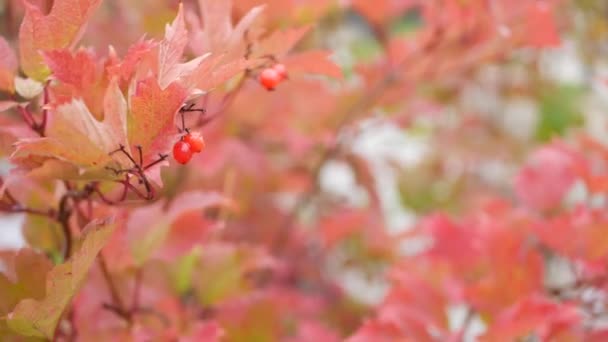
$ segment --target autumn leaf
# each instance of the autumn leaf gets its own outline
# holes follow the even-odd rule
[[[67,262],[56,266],[49,272],[46,278],[46,295],[42,300],[32,299],[25,299],[19,302],[14,309],[8,316],[7,322],[9,327],[20,334],[27,336],[41,337],[52,339],[59,320],[64,311],[83,284],[92,265],[97,255],[113,232],[114,225],[103,221],[95,221],[85,227],[80,248],[71,257]]]
[[[130,46],[122,61],[118,61],[118,57],[116,57],[116,53],[112,47],[110,47],[110,54],[114,60],[106,67],[110,77],[118,77],[119,80],[123,80],[125,81],[130,79],[138,68],[141,61],[152,52],[157,45],[157,43],[151,40],[142,39]]]
[[[183,78],[182,84],[190,90],[190,94],[203,93],[213,90],[239,74],[249,67],[257,65],[259,63],[240,58],[223,64],[224,55],[210,57],[204,60],[189,74]]]
[[[0,36],[0,91],[6,91],[10,93],[14,93],[14,77],[15,77],[18,65],[17,64],[17,58],[14,52],[4,37]]]
[[[49,69],[45,66],[40,52],[71,47],[77,42],[88,19],[99,5],[102,0],[58,0],[53,2],[52,10],[45,16],[39,8],[28,1],[24,1],[26,12],[20,28],[19,35],[20,64],[24,73],[35,80],[42,81],[49,75]]]
[[[51,271],[52,265],[49,259],[45,256],[28,249],[22,249],[9,258],[2,260],[9,270],[13,270],[9,273],[0,273],[0,291],[3,295],[0,298],[0,317],[10,313],[20,300],[27,298],[42,299],[45,295],[45,289],[44,285],[47,272]]]
[[[187,96],[186,90],[177,83],[172,83],[165,89],[161,89],[155,78],[149,77],[137,82],[134,93],[130,100],[130,110],[127,117],[127,131],[128,141],[133,151],[137,145],[141,146],[144,152],[144,164],[156,160],[159,154],[169,151],[174,140],[176,130],[175,117]]]
[[[181,59],[188,42],[188,33],[184,19],[183,7],[180,3],[178,13],[172,24],[166,26],[164,40],[160,42],[158,56],[158,83],[163,90],[172,82],[178,79],[183,75],[187,74],[196,68],[210,54],[204,54],[185,63],[179,63]]]
[[[160,89],[155,77],[150,76],[142,81],[138,81],[131,99],[129,109],[116,80],[111,82],[104,95],[104,119],[100,122],[92,115],[84,102],[75,98],[72,102],[49,109],[46,136],[37,138],[21,139],[16,145],[16,150],[10,159],[18,165],[26,166],[33,156],[54,159],[69,163],[79,168],[81,175],[98,179],[114,179],[115,174],[105,167],[111,166],[116,169],[124,169],[133,167],[133,162],[122,153],[112,153],[121,145],[125,146],[128,153],[136,150],[136,145],[142,148],[144,165],[158,160],[159,156],[168,152],[175,137],[175,116],[186,97],[186,90],[175,82],[164,90]],[[162,184],[160,180],[160,166],[167,165],[165,161],[146,171],[150,180],[158,184]]]
[[[581,318],[580,314],[576,308],[570,305],[558,303],[539,295],[532,295],[534,296],[525,297],[517,303],[500,314],[495,323],[490,326],[485,334],[481,337],[481,341],[495,341],[499,342],[504,341],[512,341],[527,337],[533,333],[537,334],[540,340],[545,341],[569,341],[582,340],[575,333],[577,326],[580,322]]]
[[[190,46],[196,55],[200,55],[210,52],[214,54],[225,54],[228,60],[236,58],[243,55],[238,47],[242,44],[245,32],[246,32],[263,9],[263,6],[258,6],[253,8],[241,18],[240,22],[235,26],[233,26],[231,13],[232,5],[232,0],[199,0],[200,15],[200,19],[193,15],[190,16],[188,21],[191,27]]]
[[[102,69],[92,52],[82,49],[74,53],[66,49],[48,51],[42,54],[46,64],[48,65],[52,73],[52,77],[58,82],[53,84],[51,89],[55,104],[60,104],[69,102],[75,98],[82,98],[93,115],[99,120],[103,119],[104,108],[103,107],[104,97],[108,82],[102,73]]]
[[[16,150],[10,158],[19,164],[19,160],[33,155],[57,159],[71,163],[85,170],[90,169],[99,171],[112,162],[131,167],[122,155],[112,156],[108,153],[115,150],[121,143],[125,145],[124,137],[126,104],[119,105],[122,96],[115,86],[109,88],[106,97],[114,99],[106,101],[107,111],[103,122],[98,121],[90,112],[83,100],[74,100],[50,110],[48,120],[45,137],[24,139],[20,140],[16,145]]]
[[[228,199],[221,195],[216,193],[205,193],[196,191],[182,194],[173,200],[168,208],[166,201],[160,201],[149,206],[139,208],[133,211],[126,224],[127,228],[127,239],[130,245],[134,260],[137,265],[141,265],[148,259],[156,254],[169,235],[172,228],[173,222],[181,216],[190,212],[201,211],[207,208],[212,207],[228,206],[232,204]],[[198,241],[191,241],[192,247]],[[171,250],[170,246],[164,246],[166,249]],[[185,249],[180,251],[185,253],[189,251]]]
[[[545,146],[534,152],[516,177],[515,182],[515,186],[516,194],[523,204],[529,207],[540,211],[554,209],[559,205],[576,180],[579,170],[585,163],[576,153],[562,144],[555,144]]]

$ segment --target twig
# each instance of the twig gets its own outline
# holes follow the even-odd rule
[[[138,310],[139,308],[139,301],[140,297],[142,280],[143,276],[143,269],[141,268],[137,268],[134,279],[134,288],[132,298],[131,311],[134,312]]]
[[[132,318],[129,310],[126,310],[124,303],[121,298],[118,290],[108,270],[106,261],[103,255],[99,253],[97,260],[99,264],[101,272],[108,287],[114,307],[115,307],[119,310],[115,310],[118,314],[120,312],[122,317],[131,325]]]

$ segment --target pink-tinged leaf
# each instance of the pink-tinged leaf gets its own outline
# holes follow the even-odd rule
[[[97,63],[95,56],[92,52],[82,49],[74,53],[66,49],[54,50],[42,53],[44,60],[49,67],[52,73],[52,77],[58,81],[51,88],[52,96],[56,104],[60,104],[69,102],[75,98],[82,98],[91,112],[96,118],[101,120],[103,117],[103,100],[107,85],[107,80],[103,77],[101,65]]]
[[[120,132],[122,127],[112,127],[118,124],[118,119],[113,120],[110,114],[104,122],[97,121],[90,112],[82,100],[75,100],[70,103],[62,105],[54,109],[49,110],[46,136],[41,138],[22,139],[16,145],[16,150],[10,158],[16,160],[33,156],[39,156],[58,159],[75,165],[84,169],[101,170],[116,158],[122,158],[118,155],[110,156],[109,152],[115,150],[120,143],[119,136],[114,132]],[[119,165],[129,165],[124,159],[118,159]]]
[[[263,8],[260,6],[252,8],[241,20],[236,27],[233,27],[232,20],[232,1],[228,0],[199,0],[200,14],[200,20],[193,16],[189,17],[189,22],[192,27],[190,41],[191,47],[194,52],[199,55],[210,52],[215,54],[226,53],[230,59],[240,55],[237,51],[243,40],[245,31],[250,27]]]
[[[255,65],[255,62],[243,59],[239,59],[223,64],[219,64],[223,56],[218,56],[205,59],[201,63],[193,72],[184,79],[184,84],[190,88],[205,92],[209,91],[221,85],[241,73],[249,67]]]
[[[519,302],[499,315],[494,324],[489,327],[487,332],[481,338],[482,341],[512,341],[527,337],[532,333],[536,333],[541,341],[552,341],[561,340],[559,336],[567,336],[575,339],[562,339],[565,340],[581,340],[577,336],[577,325],[580,329],[580,322],[582,318],[577,308],[567,304],[561,304],[553,301],[547,298],[536,295],[524,298]]]
[[[156,45],[154,42],[145,40],[142,39],[130,47],[122,61],[112,64],[107,67],[108,72],[111,76],[115,76],[122,80],[127,80],[131,78],[138,66],[141,60],[150,55]]]
[[[331,53],[330,52],[317,50],[318,51],[308,51],[287,56],[283,61],[287,68],[289,75],[306,74],[312,74],[323,75],[334,78],[339,79],[343,77],[342,71],[338,65],[331,61],[329,57]]]
[[[559,205],[576,180],[577,176],[577,163],[584,164],[576,154],[564,146],[555,144],[554,145],[546,146],[533,153],[529,160],[519,173],[515,181],[515,190],[520,200],[528,207],[538,210],[549,210],[554,208]]]
[[[127,102],[120,89],[117,80],[113,79],[106,90],[103,102],[104,112],[104,123],[111,127],[114,139],[114,148],[118,145],[128,146],[127,131]]]
[[[456,223],[444,215],[436,214],[423,219],[420,228],[421,230],[433,239],[432,247],[427,251],[428,255],[438,258],[449,259],[455,265],[466,269],[478,261],[480,253],[482,253],[478,234],[475,230]]]
[[[159,46],[158,61],[158,82],[162,90],[165,89],[168,85],[182,76],[196,68],[197,66],[207,55],[196,58],[186,63],[179,63],[182,57],[185,48],[188,42],[188,32],[185,24],[182,4],[180,3],[178,13],[172,24],[166,26],[164,40],[160,42]]]
[[[176,114],[181,107],[187,95],[186,91],[183,87],[176,83],[172,83],[165,90],[161,89],[155,77],[149,77],[137,83],[135,91],[131,98],[130,104],[131,104],[127,122],[129,143],[133,151],[137,145],[142,147],[144,154],[144,164],[154,161],[158,158],[158,153],[167,153],[175,141],[175,118]]]
[[[75,53],[71,53],[68,49],[62,49],[58,50],[53,50],[41,53],[45,62],[50,69],[54,78],[59,81],[80,88],[84,88],[95,82],[96,76],[96,62],[92,53],[86,50],[81,49]]]
[[[28,1],[24,1],[26,12],[19,33],[19,43],[21,67],[25,74],[34,79],[42,82],[49,74],[49,70],[44,64],[40,52],[71,47],[77,42],[88,19],[99,5],[102,0],[58,0],[53,2],[52,10],[45,16],[38,7]]]
[[[85,227],[80,247],[65,263],[55,266],[48,274],[46,278],[46,297],[40,300],[32,299],[25,299],[19,302],[12,312],[8,316],[7,323],[10,328],[21,335],[52,339],[59,320],[72,299],[78,292],[83,284],[94,261],[100,251],[112,234],[114,226],[108,222],[96,221]]]
[[[588,261],[597,261],[602,260],[608,256],[608,234],[606,234],[606,228],[608,225],[608,216],[604,213],[598,210],[582,209],[555,217],[549,220],[539,222],[534,228],[540,240],[549,247],[561,254],[576,260],[581,259]]]
[[[18,65],[17,62],[17,58],[13,50],[8,43],[4,38],[0,36],[0,91],[6,91],[10,93],[14,93],[14,77],[15,77]]]
[[[210,47],[217,48],[221,46],[225,46],[225,42],[230,36],[232,29],[231,11],[232,5],[232,1],[220,0],[199,0],[199,5],[201,13],[201,19],[205,29],[202,38]],[[208,51],[214,51],[212,48],[208,48]]]

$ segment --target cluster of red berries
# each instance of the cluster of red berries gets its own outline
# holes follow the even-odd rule
[[[287,79],[287,70],[284,64],[277,63],[273,67],[265,68],[259,75],[259,80],[260,84],[270,91],[274,89],[279,83]]]
[[[198,153],[202,151],[205,147],[205,143],[202,134],[198,132],[189,132],[184,135],[174,144],[173,149],[173,156],[176,161],[181,164],[185,164],[189,162],[192,157],[194,153]]]

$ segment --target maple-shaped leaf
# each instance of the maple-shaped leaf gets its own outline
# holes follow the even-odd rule
[[[174,82],[163,90],[153,76],[137,82],[134,92],[130,99],[130,109],[127,118],[127,137],[130,145],[134,151],[136,146],[141,146],[144,153],[144,165],[157,159],[159,153],[165,153],[170,150],[171,146],[175,141],[175,116],[187,97],[186,89]]]
[[[16,332],[22,335],[52,339],[59,320],[67,306],[83,284],[92,265],[99,252],[113,232],[114,225],[103,221],[93,221],[84,230],[80,247],[67,262],[56,266],[47,274],[46,283],[46,296],[40,300],[30,298],[20,301],[8,316],[7,322],[9,327]]]
[[[229,62],[225,62],[224,55],[216,55],[205,59],[191,72],[183,77],[180,83],[189,90],[189,94],[204,93],[221,85],[241,73],[249,67],[259,64],[258,62],[247,60],[240,58]]]
[[[172,24],[166,26],[165,33],[165,38],[159,43],[158,60],[158,81],[161,89],[164,89],[172,82],[196,68],[202,60],[209,56],[209,54],[202,55],[186,63],[179,63],[181,59],[188,42],[188,33],[184,19],[183,7],[180,3],[178,13]]]
[[[572,305],[558,303],[539,295],[533,295],[522,299],[517,303],[500,314],[481,339],[483,341],[514,341],[529,336],[533,333],[536,334],[541,341],[573,341],[580,340],[580,336],[576,330],[580,327],[581,315],[578,309]]]
[[[152,52],[157,45],[156,42],[149,40],[142,39],[132,45],[131,45],[123,59],[119,61],[113,48],[110,46],[110,62],[106,69],[111,77],[117,77],[121,80],[129,80],[135,72],[141,61]]]
[[[14,52],[4,37],[0,36],[0,91],[6,91],[10,93],[14,93],[14,80],[18,65],[17,62],[17,58]]]
[[[102,119],[104,110],[103,106],[105,92],[108,85],[107,79],[103,77],[101,65],[96,61],[95,56],[92,52],[82,49],[74,53],[66,49],[44,52],[42,56],[52,72],[52,77],[59,82],[52,84],[52,95],[55,104],[60,104],[69,102],[75,98],[82,98],[93,115],[98,119]]]
[[[170,84],[166,89],[162,90],[153,75],[136,83],[134,93],[130,98],[129,109],[116,80],[112,80],[104,95],[104,119],[100,122],[92,115],[84,102],[77,99],[50,109],[45,137],[22,139],[16,145],[16,150],[10,158],[14,163],[33,169],[31,162],[32,157],[40,157],[62,161],[78,167],[82,177],[101,179],[114,179],[116,175],[105,167],[110,166],[117,169],[131,168],[134,164],[122,153],[112,153],[122,144],[132,156],[137,146],[141,146],[143,153],[143,166],[158,160],[160,154],[166,154],[176,138],[175,127],[175,116],[186,97],[186,90],[176,83]],[[169,163],[165,161],[156,165],[146,171],[150,180],[158,184],[162,184],[160,178],[160,167]],[[67,174],[65,179],[73,178],[73,174]]]
[[[242,56],[242,48],[245,32],[249,29],[253,22],[263,9],[263,6],[258,6],[253,8],[245,15],[241,19],[237,25],[233,27],[232,18],[232,0],[199,0],[200,14],[200,19],[193,15],[189,16],[188,21],[192,28],[190,38],[190,47],[195,54],[200,55],[210,52],[216,54],[226,54],[228,59],[232,59],[238,56]]]
[[[43,299],[45,294],[45,281],[47,272],[51,270],[52,264],[47,257],[32,250],[28,249],[23,249],[14,254],[10,259],[2,260],[4,265],[12,272],[4,273],[0,273],[0,293],[3,293],[0,297],[0,316],[3,316],[11,312],[17,303],[21,300],[26,298]]]
[[[46,15],[35,5],[28,1],[24,1],[26,12],[19,31],[19,40],[20,64],[24,73],[35,80],[42,81],[49,75],[49,69],[45,66],[40,52],[71,47],[77,42],[88,19],[99,5],[102,0],[58,0],[54,1],[50,12]]]
[[[10,158],[18,163],[20,159],[32,156],[39,156],[58,159],[72,164],[83,169],[103,170],[103,167],[115,161],[120,155],[112,156],[108,154],[122,144],[127,145],[124,139],[125,131],[126,104],[116,84],[107,88],[106,115],[103,122],[98,121],[90,112],[83,100],[76,100],[49,110],[45,137],[25,139],[20,140],[16,145],[16,150]],[[127,161],[121,159],[120,165],[130,166]]]

